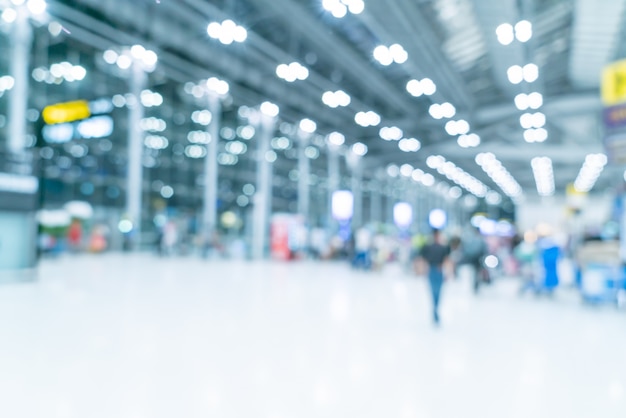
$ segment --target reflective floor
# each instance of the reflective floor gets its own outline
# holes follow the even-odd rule
[[[297,263],[293,264],[205,261],[193,259],[158,259],[148,255],[133,256],[112,255],[48,260],[41,267],[39,283],[0,286],[0,418],[155,418],[236,417],[257,418],[352,417],[427,418],[626,417],[626,312],[609,307],[594,308],[582,305],[574,293],[562,292],[553,299],[517,296],[514,280],[504,280],[474,297],[464,280],[448,283],[444,291],[441,329],[432,327],[426,283],[392,266],[381,273],[352,272],[342,264]]]

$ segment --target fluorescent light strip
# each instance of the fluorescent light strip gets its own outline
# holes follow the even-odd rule
[[[519,199],[523,194],[521,186],[519,184],[510,173],[495,156],[493,153],[481,153],[476,156],[475,161],[492,180],[502,189],[505,194],[514,200]]]
[[[579,173],[574,183],[574,187],[577,191],[585,193],[590,191],[595,185],[597,181],[608,161],[607,156],[600,153],[598,154],[590,154],[586,156],[585,161],[579,172]]]
[[[480,198],[484,198],[490,190],[486,185],[451,162],[446,160],[443,156],[436,155],[428,157],[426,162],[429,167],[436,170],[447,178],[471,193]]]
[[[554,177],[552,163],[551,159],[548,157],[536,157],[532,159],[531,164],[533,170],[533,174],[536,182],[537,190],[539,195],[544,197],[553,195],[555,191]]]

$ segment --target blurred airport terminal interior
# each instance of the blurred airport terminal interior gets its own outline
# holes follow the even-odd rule
[[[626,418],[626,101],[626,0],[0,0],[0,418],[332,417]]]

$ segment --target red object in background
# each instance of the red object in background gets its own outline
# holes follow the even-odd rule
[[[69,245],[73,247],[77,247],[80,245],[82,237],[82,227],[80,221],[74,220],[69,227],[68,232],[68,239]]]
[[[291,259],[291,251],[289,247],[289,224],[287,220],[279,219],[274,219],[271,225],[270,235],[271,237],[271,253],[273,258],[281,260],[287,260]]]

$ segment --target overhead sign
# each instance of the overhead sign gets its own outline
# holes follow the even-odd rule
[[[608,129],[613,129],[622,128],[626,127],[626,103],[614,106],[606,107],[603,112],[603,116],[605,127]]]
[[[616,132],[611,134],[605,135],[604,142],[605,149],[608,157],[611,162],[619,164],[626,164],[626,132]]]
[[[42,130],[43,139],[48,143],[54,143],[59,144],[68,142],[77,139],[85,139],[106,138],[112,134],[114,127],[113,119],[109,116],[98,116],[71,123],[64,123],[44,126]]]
[[[85,119],[91,116],[91,112],[89,102],[82,100],[76,101],[56,104],[45,107],[42,112],[42,116],[45,123],[49,125],[72,122]]]
[[[607,106],[612,106],[621,103],[626,102],[626,60],[621,60],[611,64],[604,68],[602,76],[601,90],[603,103]]]
[[[603,120],[605,129],[604,136],[604,144],[607,155],[612,163],[626,163],[626,60],[620,60],[609,65],[604,68],[602,76],[601,91],[602,100],[605,108],[603,114]]]
[[[15,193],[33,194],[36,193],[39,187],[39,182],[37,178],[33,176],[27,176],[4,173],[0,173],[0,191]]]

